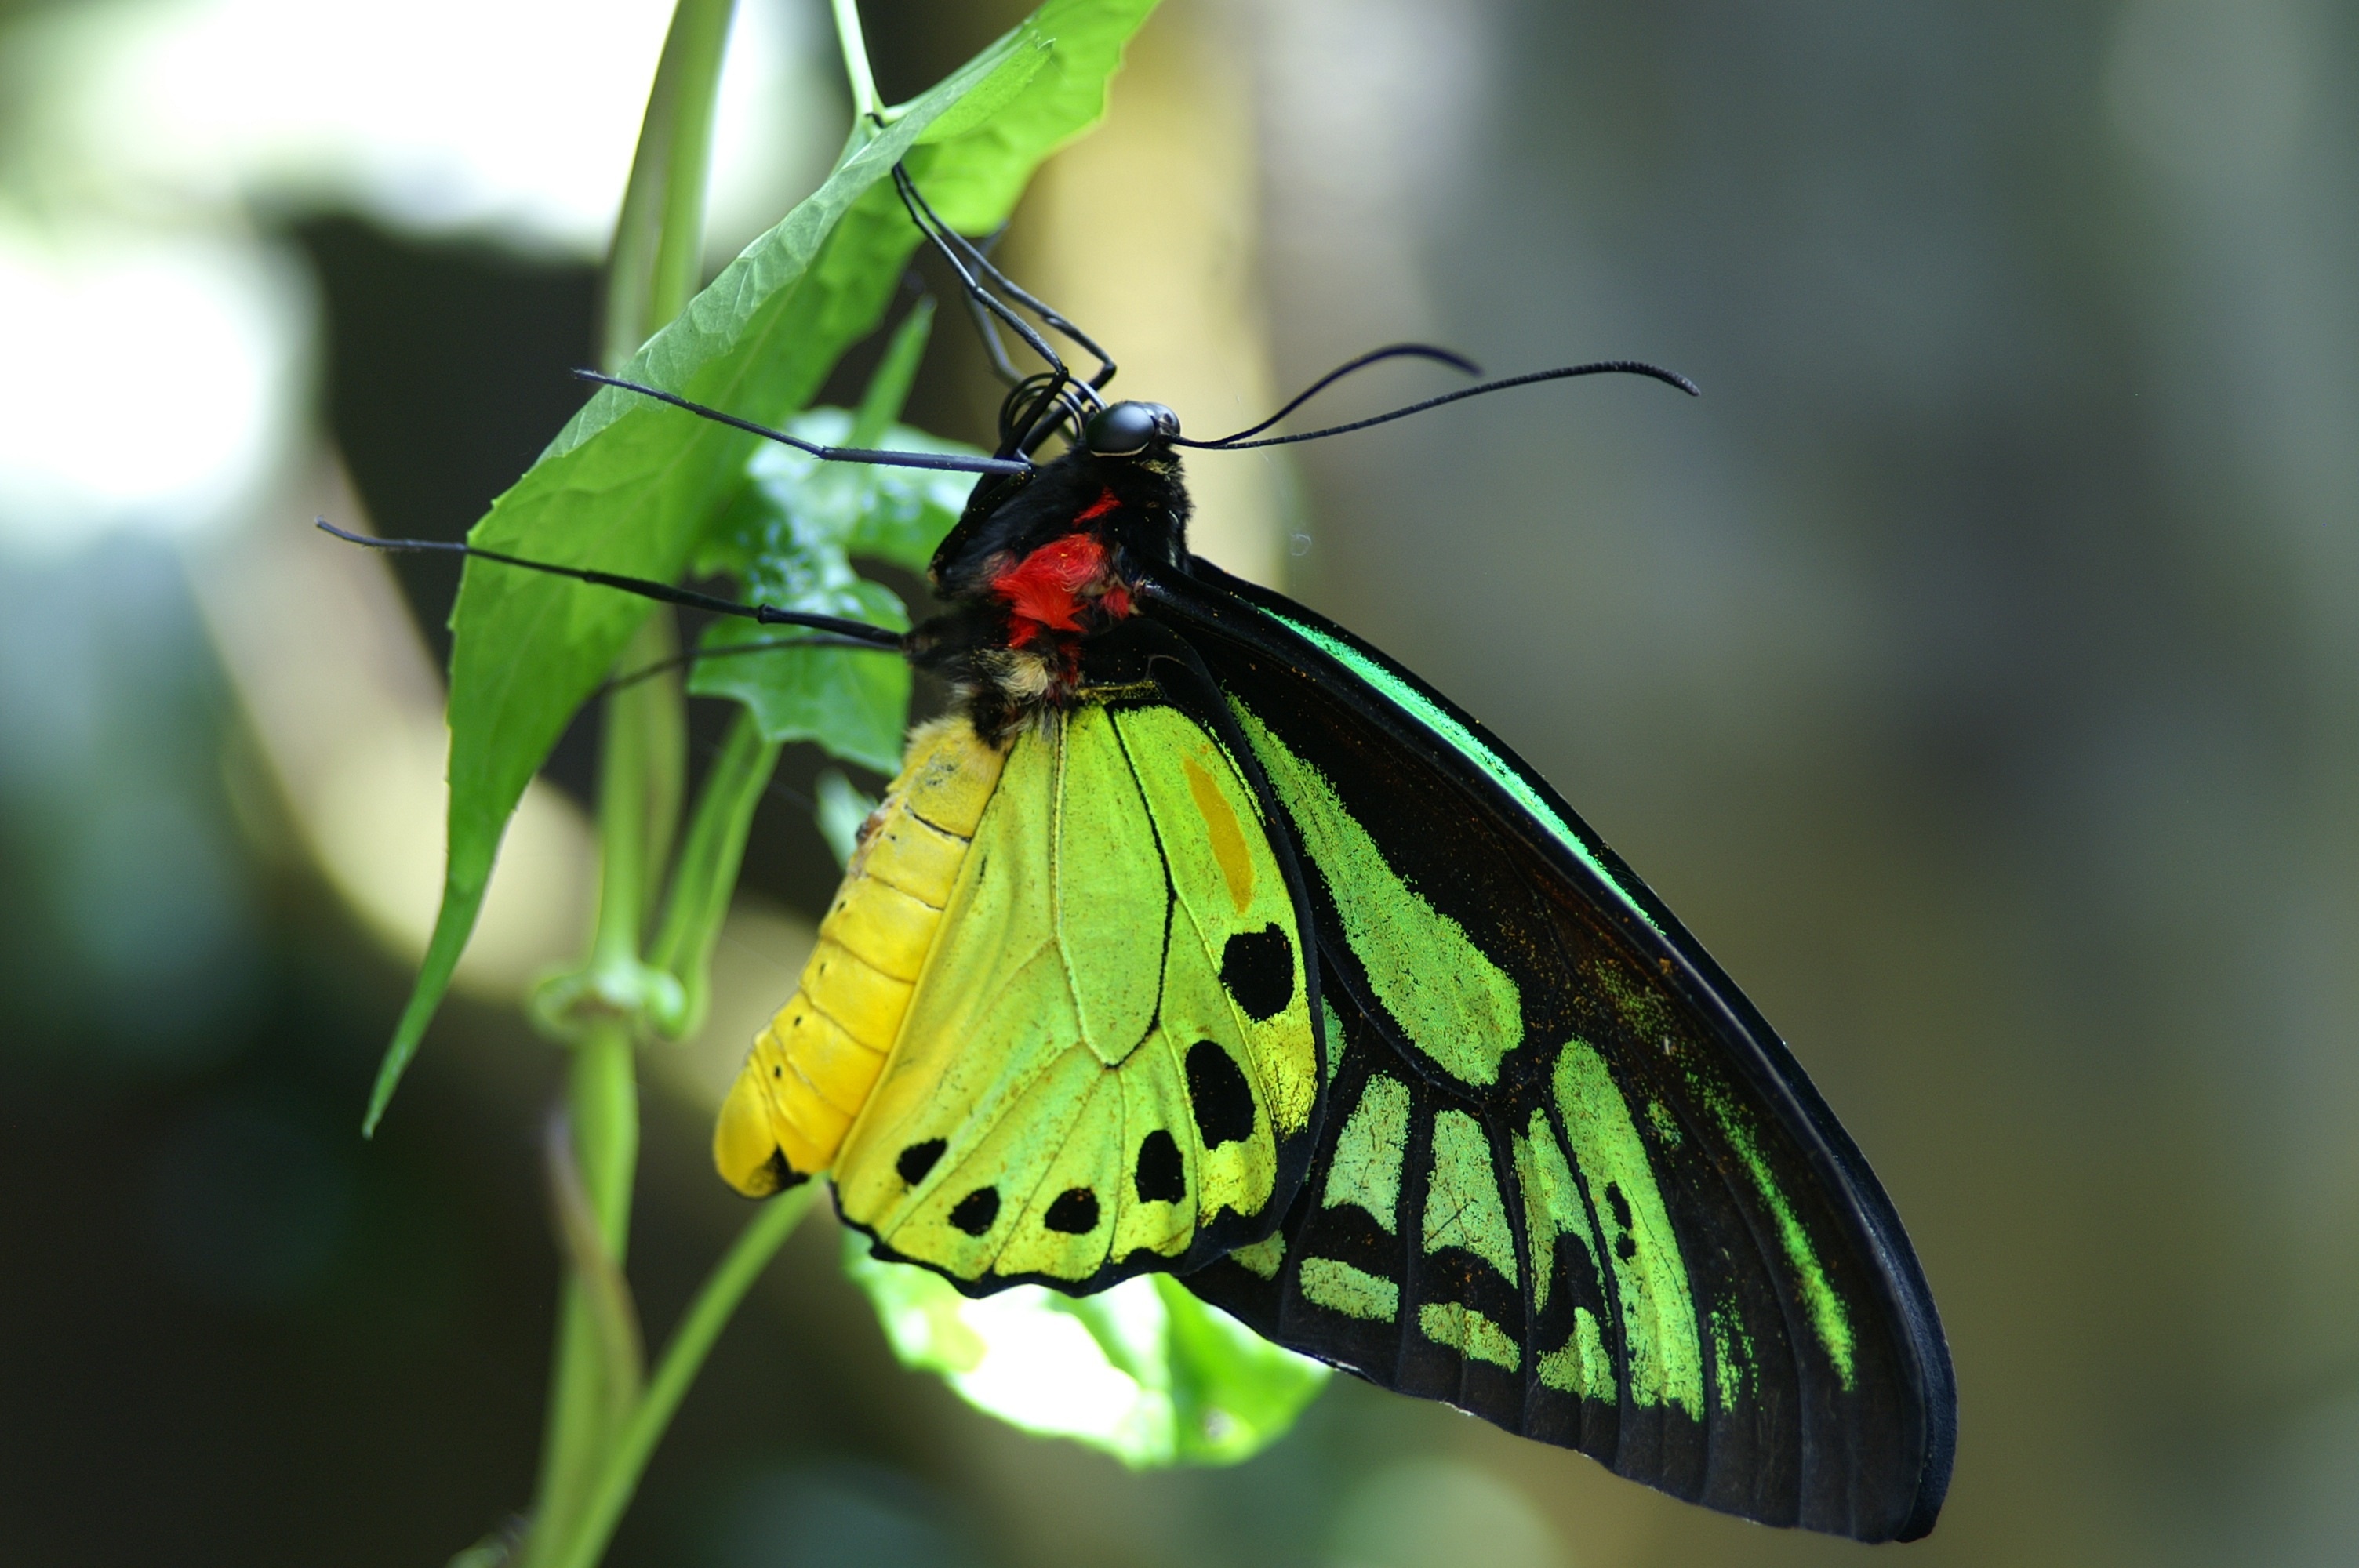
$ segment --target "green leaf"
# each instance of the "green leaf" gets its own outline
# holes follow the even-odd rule
[[[880,803],[854,787],[842,772],[831,768],[820,773],[815,782],[815,825],[840,865],[848,868],[857,844],[859,829]]]
[[[766,590],[797,591],[804,585],[793,553],[807,547],[881,560],[913,572],[923,572],[939,543],[962,512],[976,476],[956,472],[824,461],[795,449],[773,444],[755,453],[746,469],[751,481],[695,556],[699,570],[736,574],[759,600]],[[818,408],[787,422],[788,432],[821,444],[848,444],[853,434],[855,416],[837,408]],[[978,449],[897,424],[887,424],[871,438],[886,449],[974,455]]]
[[[694,557],[699,572],[736,576],[749,602],[846,617],[903,631],[909,623],[906,610],[890,589],[857,576],[851,562],[854,554],[920,568],[956,520],[974,479],[970,475],[824,461],[795,449],[775,445],[756,453],[749,467],[753,481]],[[689,689],[697,696],[733,697],[752,710],[766,740],[815,740],[832,754],[888,776],[897,771],[910,688],[908,666],[888,653],[795,646],[802,635],[744,622],[724,622],[707,629]],[[854,427],[854,416],[840,409],[817,409],[789,422],[790,432],[818,443],[842,444]],[[886,426],[875,438],[897,449],[970,452],[973,449],[900,426]]]
[[[908,161],[911,172],[943,220],[967,233],[985,232],[1006,221],[1038,163],[1094,124],[1104,113],[1107,83],[1121,63],[1123,49],[1158,0],[1051,0],[1034,12],[1017,34],[1055,40],[1018,89],[1011,74],[981,86],[977,105],[945,114],[919,138],[927,145]]]
[[[728,697],[745,705],[765,741],[817,741],[832,755],[888,776],[897,771],[911,685],[909,667],[890,652],[797,647],[799,637],[745,622],[728,622],[710,627],[700,645],[703,654],[689,687],[694,696]],[[881,586],[856,579],[843,591],[767,600],[797,608],[824,608],[827,613],[851,615],[900,631],[908,623],[897,599]]]
[[[886,351],[871,376],[844,441],[848,446],[875,449],[901,416],[929,338],[937,308],[931,296],[921,297],[895,331]]]
[[[970,1404],[1026,1431],[1071,1439],[1112,1454],[1135,1469],[1238,1463],[1281,1437],[1326,1381],[1330,1368],[1268,1343],[1163,1274],[1133,1279],[1091,1297],[1072,1298],[1039,1286],[1016,1286],[973,1301],[929,1270],[875,1260],[864,1237],[844,1231],[843,1270],[868,1295],[897,1357],[908,1367],[937,1373]]]
[[[947,80],[901,109],[884,129],[861,126],[826,183],[738,258],[629,362],[624,374],[763,422],[777,423],[806,403],[846,346],[874,329],[918,240],[886,178],[901,159],[950,222],[978,232],[1004,221],[1038,161],[1103,113],[1106,80],[1154,0],[1053,0]],[[534,573],[471,560],[453,614],[448,853],[442,905],[419,979],[382,1065],[364,1126],[373,1130],[438,1006],[474,925],[505,826],[529,779],[650,608],[645,601]],[[696,540],[742,484],[750,436],[610,387],[598,392],[469,535],[474,544],[535,558],[669,580],[678,576]],[[945,118],[975,94],[978,106]]]

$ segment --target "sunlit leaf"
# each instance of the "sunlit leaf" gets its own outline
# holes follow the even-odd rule
[[[860,827],[879,803],[853,785],[841,771],[829,768],[819,774],[815,782],[815,825],[840,865],[848,867],[856,846]]]
[[[736,260],[628,363],[625,374],[766,423],[782,420],[808,401],[842,351],[875,326],[918,241],[886,178],[901,159],[950,222],[973,232],[1003,222],[1038,160],[1103,113],[1106,80],[1154,0],[1053,0],[941,84],[899,109],[881,131],[863,126],[824,185]],[[419,977],[380,1070],[366,1119],[373,1128],[440,1002],[474,924],[504,827],[528,779],[649,610],[645,600],[476,560],[468,566],[453,616],[448,856],[442,905]],[[598,392],[469,535],[473,543],[523,556],[670,580],[704,529],[741,486],[753,437],[614,389]]]
[[[1028,1432],[1073,1439],[1139,1468],[1237,1463],[1282,1436],[1326,1381],[1330,1368],[1270,1344],[1162,1274],[1135,1278],[1093,1296],[1074,1299],[1039,1286],[1016,1286],[978,1300],[968,1298],[929,1270],[875,1260],[863,1237],[845,1231],[844,1271],[866,1292],[898,1357],[907,1366],[938,1374],[970,1404]]]

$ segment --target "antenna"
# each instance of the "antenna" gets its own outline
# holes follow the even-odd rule
[[[1473,372],[1471,361],[1421,345],[1398,345],[1392,349],[1375,351],[1333,371],[1270,417],[1245,430],[1210,441],[1174,438],[1174,445],[1201,449],[1235,450],[1309,441],[1366,428],[1444,405],[1522,385],[1605,373],[1636,374],[1658,380],[1692,396],[1701,396],[1700,389],[1684,375],[1644,362],[1616,360],[1553,369],[1498,379],[1427,399],[1370,417],[1305,433],[1248,439],[1341,376],[1381,358],[1411,353],[1440,359]]]
[[[661,389],[579,367],[571,373],[579,379],[630,391],[727,426],[739,428],[829,460],[929,470],[1006,475],[1028,473],[1034,466],[1028,461],[1000,457],[987,458],[951,454],[824,446],[702,405]]]
[[[867,622],[818,613],[789,611],[764,604],[745,604],[645,579],[532,560],[457,541],[380,538],[351,533],[319,518],[316,526],[338,539],[386,552],[452,554],[567,578],[684,607],[753,620],[758,623],[797,626],[825,633],[843,645],[898,654],[902,649],[902,634]]]

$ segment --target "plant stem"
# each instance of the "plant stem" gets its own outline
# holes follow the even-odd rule
[[[601,354],[608,373],[618,371],[653,332],[678,315],[698,287],[714,116],[720,70],[735,0],[679,0],[658,65],[610,255]]]
[[[711,957],[737,880],[751,819],[775,769],[781,743],[764,739],[750,709],[741,708],[706,773],[696,809],[680,850],[663,916],[648,951],[648,963],[673,975],[680,983],[683,1007],[671,1033],[685,1039],[701,1027],[709,1002]]]
[[[654,1449],[719,1335],[758,1275],[810,1209],[817,1185],[810,1182],[784,1195],[766,1201],[710,1276],[674,1332],[637,1406],[608,1450],[606,1460],[583,1507],[580,1523],[563,1552],[547,1560],[547,1568],[592,1568],[633,1496]]]
[[[844,61],[856,122],[867,123],[879,114],[881,108],[869,62],[856,0],[831,0],[834,22]]]
[[[583,1281],[570,1270],[562,1286],[542,1465],[526,1561],[540,1564],[571,1534],[593,1476],[626,1415],[632,1389],[616,1389],[608,1340]],[[632,1029],[618,1019],[595,1024],[574,1045],[568,1091],[576,1157],[597,1228],[614,1265],[619,1269],[627,1238],[629,1184],[635,1172],[637,1135],[636,1068]]]
[[[619,692],[607,705],[599,806],[602,877],[597,925],[589,962],[591,989],[600,1005],[575,1034],[567,1093],[574,1159],[605,1263],[619,1271],[626,1253],[639,1129],[635,1054],[646,994],[640,946],[677,825],[684,768],[685,722],[679,684],[658,679]],[[622,366],[653,331],[679,314],[699,281],[714,109],[734,0],[679,0],[656,75],[610,256],[601,359],[610,370]],[[605,1470],[614,1444],[642,1411],[635,1369],[619,1364],[579,1272],[570,1270],[561,1294],[542,1465],[526,1561],[541,1565],[575,1553],[591,1483]],[[636,668],[669,656],[677,643],[669,613],[650,614],[618,668]],[[601,1550],[610,1522],[588,1550]]]
[[[678,815],[685,725],[678,683],[659,676],[623,688],[608,698],[604,719],[599,784],[601,879],[597,924],[591,954],[592,976],[614,1009],[627,1009],[651,903],[662,878],[661,856],[668,854],[673,819]],[[670,612],[659,609],[649,615],[617,662],[617,669],[634,669],[671,657],[677,646]],[[585,1179],[596,1186],[585,1162]]]
[[[567,1096],[575,1163],[606,1264],[619,1271],[626,1254],[638,1136],[636,1050],[638,1022],[625,1001],[639,995],[639,946],[656,868],[648,863],[656,841],[670,836],[651,827],[651,808],[667,798],[677,811],[678,688],[653,680],[618,691],[606,706],[600,782],[601,889],[589,970],[597,1008],[573,1038]],[[563,1285],[530,1560],[569,1539],[588,1486],[637,1391],[614,1362],[611,1341],[580,1274],[570,1269]],[[645,622],[621,661],[626,669],[663,657],[673,643],[668,620],[658,614]]]

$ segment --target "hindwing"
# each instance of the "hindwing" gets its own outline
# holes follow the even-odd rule
[[[1085,1292],[1142,1271],[1190,1267],[1266,1235],[1284,1214],[1309,1159],[1320,1113],[1322,1058],[1301,885],[1284,831],[1267,822],[1259,770],[1201,675],[1169,657],[1152,660],[1154,678],[1045,719],[1013,741],[875,1088],[847,1136],[834,1175],[842,1217],[875,1238],[880,1254],[926,1263],[977,1295],[1023,1280]]]
[[[1924,1534],[1946,1488],[1955,1411],[1950,1362],[1929,1292],[1888,1199],[1786,1048],[1688,934],[1536,774],[1414,677],[1298,605],[1197,563],[1198,581],[1157,585],[1146,606],[1189,639],[1231,701],[1305,855],[1334,1075],[1314,1162],[1279,1234],[1187,1277],[1190,1287],[1274,1339],[1408,1393],[1446,1400],[1524,1434],[1582,1450],[1624,1475],[1729,1513],[1873,1540]]]

